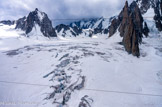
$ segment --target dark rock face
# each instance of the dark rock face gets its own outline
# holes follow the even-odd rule
[[[57,32],[60,32],[63,28],[65,31],[70,30],[70,27],[66,25],[62,24],[59,25],[55,27],[55,28]]]
[[[162,16],[162,0],[160,2],[161,14]]]
[[[78,21],[70,23],[69,27],[70,26],[71,27],[75,27],[75,26],[79,28],[85,29],[92,28],[94,25],[99,19],[95,18],[93,19],[86,19],[88,20],[85,19]]]
[[[150,31],[148,27],[146,22],[144,22],[143,34],[147,37],[148,37]]]
[[[128,3],[127,0],[123,9],[120,13],[118,17],[113,19],[111,25],[110,24],[109,37],[110,37],[117,31],[117,27],[120,34],[120,36],[123,37],[123,41],[122,41],[126,51],[130,54],[134,54],[132,55],[139,57],[140,55],[139,49],[139,45],[142,41],[142,34],[145,34],[147,37],[149,31],[146,23],[145,22],[145,27],[143,27],[143,18],[136,2],[134,1],[132,2],[130,6],[128,6]]]
[[[138,2],[140,6],[141,4],[140,9],[142,14],[145,14],[147,11],[151,6],[151,3],[155,0],[136,0],[137,4]]]
[[[155,16],[154,16],[155,24],[156,24],[156,26],[159,31],[162,31],[162,11],[161,10],[162,10],[162,7],[161,7],[162,6],[162,0],[160,1],[160,0],[158,0],[157,2],[155,2],[155,7],[154,7]],[[160,11],[161,11],[161,12]]]
[[[123,33],[127,32],[124,30],[128,30],[125,28],[128,27],[128,21],[131,21],[127,19],[129,18],[129,14],[129,12],[130,14],[128,6],[128,2],[126,1],[125,5],[122,12],[120,14],[122,15],[122,19],[121,24],[119,28],[120,35],[122,38],[125,34]]]
[[[67,25],[62,24],[58,25],[55,27],[55,28],[58,34],[59,33],[62,31],[62,36],[65,37],[68,30],[70,32],[72,36],[77,36],[82,33],[83,33],[81,28],[76,27],[78,26],[71,27]]]
[[[43,35],[47,37],[57,37],[56,32],[55,34],[55,30],[52,26],[52,24],[46,13],[42,12],[40,12],[36,7],[35,11],[29,13],[28,17],[27,18],[25,17],[22,18],[17,21],[17,24],[15,29],[19,29],[18,28],[25,31],[27,35],[29,33],[30,33],[35,25],[36,24],[38,24],[40,27],[40,29]]]
[[[93,32],[93,34],[96,34],[104,32],[103,31],[103,29],[99,28],[95,28]]]
[[[126,51],[130,54],[132,53],[133,55],[138,57],[140,55],[139,52],[139,48],[138,44],[139,46],[139,41],[137,36],[137,32],[134,27],[135,26],[131,17],[129,17],[128,20],[129,22],[125,29],[126,32],[125,33],[123,39],[123,43]]]
[[[17,20],[15,29],[21,29],[25,31],[26,29],[26,17],[24,15],[24,17]]]
[[[72,28],[74,32],[75,32],[76,36],[82,33],[82,29],[75,26],[73,27]]]
[[[85,30],[90,29],[92,30],[89,32],[90,36],[89,34],[90,38],[92,35],[99,34],[108,34],[109,30],[109,26],[111,21],[113,17],[111,18],[106,18],[100,17],[102,18],[98,18],[84,19],[79,21],[73,22],[69,25],[70,27],[74,28],[75,27],[81,29],[87,29]]]
[[[104,34],[108,34],[109,32],[109,28],[105,29],[103,31]]]
[[[5,25],[9,25],[9,26],[14,24],[15,22],[16,21],[4,20],[2,21],[0,21],[0,23],[1,23]]]
[[[140,55],[139,50],[139,43],[141,43],[142,39],[143,22],[143,18],[137,5],[136,2],[132,2],[129,8],[127,1],[123,10],[123,19],[120,26],[119,30],[121,38],[122,36],[123,38],[123,43],[126,51],[131,54],[132,53],[133,55],[138,57]]]
[[[116,31],[120,23],[120,21],[116,18],[114,18],[111,23],[110,27],[109,28],[109,37],[111,37]]]
[[[153,8],[154,10],[155,15],[154,18],[156,26],[156,28],[160,31],[162,31],[162,0],[136,0],[136,1],[140,7],[140,10],[142,14],[144,14],[149,10],[147,9]]]

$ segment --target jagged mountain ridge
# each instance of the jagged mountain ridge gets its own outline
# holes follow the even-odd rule
[[[111,18],[106,18],[100,17],[102,18],[96,18],[84,19],[79,21],[73,22],[68,25],[62,24],[56,26],[55,28],[57,33],[60,33],[58,34],[63,36],[64,37],[69,36],[73,37],[71,36],[77,37],[75,36],[83,35],[91,37],[94,35],[99,34],[108,34],[109,28],[109,26],[113,17]]]
[[[111,21],[113,18],[114,17],[110,18],[106,18],[100,17],[102,18],[96,18],[84,19],[79,21],[73,22],[68,25],[61,24],[56,26],[55,28],[57,32],[58,33],[64,37],[65,37],[67,33],[68,35],[72,36],[76,36],[74,37],[81,35],[81,34],[87,36],[92,37],[93,35],[100,34],[108,34],[109,28]]]
[[[102,29],[108,29],[109,25],[110,21],[111,23],[110,19],[112,18],[106,18],[103,17],[99,18],[92,18],[85,20],[87,19],[85,19],[78,21],[70,23],[70,25],[68,26],[72,27],[76,26],[83,29],[90,29],[88,28],[95,29],[95,28]]]
[[[136,2],[134,0],[130,5],[129,7],[128,2],[127,0],[123,9],[118,16],[112,20],[112,22],[110,26],[109,33],[109,37],[113,36],[118,30],[120,32],[120,36],[123,37],[122,44],[124,45],[125,49],[129,54],[133,54],[135,56],[139,57],[140,55],[139,49],[139,45],[142,41],[143,34],[145,34],[145,36],[148,36],[149,30],[147,26],[146,22],[144,22],[144,20],[140,10]]]
[[[25,32],[27,35],[34,30],[35,27],[35,31],[40,32],[45,36],[48,37],[57,37],[57,35],[54,28],[52,27],[52,23],[50,19],[48,17],[46,13],[39,11],[36,7],[35,11],[30,12],[28,16],[26,17],[21,18],[17,20],[16,26],[15,29],[20,29],[24,31],[25,31]]]
[[[83,33],[83,30],[82,29],[75,26],[76,27],[70,27],[69,25],[61,24],[59,25],[58,25],[55,27],[56,31],[57,34],[63,36],[64,37],[68,36],[71,37],[75,37]]]
[[[30,14],[26,17],[20,18],[20,19],[16,21],[16,29],[20,29],[24,31],[28,35],[34,29],[38,29],[32,32],[37,32],[37,30],[41,30],[40,31],[44,36],[49,37],[56,37],[57,35],[65,37],[74,37],[82,35],[85,36],[91,37],[97,34],[109,34],[109,38],[110,37],[118,31],[120,32],[120,36],[124,38],[123,39],[122,44],[124,45],[125,49],[129,54],[133,54],[135,56],[140,56],[139,47],[139,45],[142,41],[143,33],[146,37],[149,35],[149,31],[150,31],[147,24],[143,18],[143,15],[147,13],[147,11],[151,8],[153,8],[155,14],[154,18],[157,29],[160,31],[162,30],[162,26],[161,21],[162,20],[161,13],[161,1],[159,0],[156,1],[152,0],[147,1],[143,0],[136,0],[138,1],[133,1],[128,7],[128,3],[127,1],[123,9],[118,16],[109,18],[110,19],[102,17],[97,19],[96,18],[87,20],[81,20],[77,22],[74,22],[69,25],[66,25],[62,24],[58,25],[54,28],[53,29],[52,24],[48,17],[46,13],[42,12],[40,12],[36,7],[35,11],[28,13]]]
[[[15,24],[15,21],[7,20],[3,20],[1,21],[0,22],[0,23],[6,25],[10,25],[8,26]]]
[[[109,25],[112,23],[116,24],[116,26],[121,22],[114,21],[116,20],[115,17],[111,17],[110,19],[101,17],[102,18],[93,18],[85,20],[85,19],[78,21],[70,23],[70,25],[68,26],[72,27],[76,26],[82,29],[100,29],[100,32],[97,33],[102,33],[105,31],[102,29],[106,29],[105,35],[106,34],[107,34],[111,26]],[[162,26],[161,22],[162,18],[162,1],[160,0],[137,0],[135,1],[139,7],[142,14],[143,15],[147,13],[150,8],[153,8],[154,10],[155,16],[153,16],[156,23],[156,26],[160,32],[162,28],[161,26]],[[109,32],[112,34],[115,32]],[[146,26],[147,28],[147,23],[145,24]],[[150,15],[149,19],[151,17]],[[115,25],[114,28],[115,30]],[[112,27],[111,29],[113,29]]]
[[[115,31],[116,27],[121,23],[116,20],[116,17],[106,18],[100,17],[102,18],[98,18],[84,19],[79,21],[73,22],[68,25],[64,25],[62,24],[55,27],[56,31],[57,32],[64,37],[66,37],[66,34],[68,34],[75,37],[80,35],[81,34],[91,37],[92,35],[99,34],[106,34],[110,33],[111,36]],[[158,7],[155,12],[157,13],[154,17],[154,19],[156,19],[156,26],[160,32],[161,30],[161,15],[160,11],[156,11],[160,9],[156,4],[160,5],[161,2],[158,0],[156,0],[160,2],[155,2],[155,0],[136,0],[137,3],[140,8],[142,14],[148,13],[147,12],[149,8],[153,8]],[[30,32],[34,24],[30,23],[30,24],[28,27],[26,24],[27,17],[22,17],[24,18],[21,18],[17,21],[16,22],[17,24],[16,29],[19,28],[25,31],[27,35]],[[47,30],[47,29],[51,29],[50,32],[42,35],[45,35],[47,37],[56,37],[56,33],[49,33],[52,32],[54,32],[54,30],[52,31],[52,28],[50,27],[46,29]],[[45,30],[45,28],[46,27],[42,27],[41,30],[42,34],[43,32],[43,30]],[[40,21],[38,20],[35,22],[39,24],[37,25],[40,25]],[[38,13],[40,13],[39,16],[42,13],[46,15],[45,13],[41,12]],[[110,26],[110,25],[112,22],[114,26]],[[60,32],[61,30],[58,30],[59,27],[59,29],[61,28],[62,30],[62,32]],[[148,23],[144,24],[147,28],[147,24]],[[113,29],[115,30],[110,30],[109,32],[109,29]],[[144,30],[147,31],[148,31],[148,29]],[[144,34],[148,35],[147,33]],[[52,26],[49,24],[48,24],[48,25]],[[37,19],[39,18],[34,18]],[[6,24],[8,23],[3,23]],[[28,20],[27,22],[29,22]],[[46,21],[45,23],[47,23]],[[69,29],[66,29],[67,28]],[[84,30],[85,29],[87,30]]]
[[[158,31],[162,31],[162,0],[136,0],[137,3],[140,9],[142,14],[144,15],[150,10],[148,9],[152,9],[154,11],[154,15],[152,16],[146,17],[149,18],[153,17],[153,18],[155,21],[156,29],[157,27]]]
[[[75,37],[81,35],[88,36],[86,37],[91,37],[97,34],[108,34],[108,29],[95,28],[93,29],[90,28],[86,29],[81,28],[77,26],[72,27],[68,25],[63,24],[59,24],[61,25],[58,25],[55,27],[57,34],[62,36],[65,37]]]
[[[63,25],[65,26],[60,25],[59,25],[56,27],[61,26],[58,28],[62,27],[64,33],[60,35],[63,35],[65,38],[66,34],[65,32],[70,32],[72,36],[77,36],[84,33],[85,35],[89,31],[89,35],[102,34],[108,34],[108,31],[111,35],[116,31],[114,30],[109,31],[109,29],[115,29],[115,26],[116,26],[120,23],[114,20],[116,20],[115,17],[108,18],[104,18],[102,17],[100,18],[96,18],[84,19],[79,21],[73,22],[68,25]],[[153,8],[155,12],[156,13],[154,17],[156,24],[156,26],[160,32],[162,29],[162,19],[161,15],[162,9],[162,4],[161,0],[136,0],[137,3],[140,9],[142,14],[144,15],[150,8]],[[15,22],[17,22],[18,23],[16,27],[16,29],[19,28],[23,30],[27,29],[26,28],[25,22],[22,20],[26,20],[25,16],[24,18],[22,18]],[[79,30],[79,34],[76,30],[76,33],[75,30],[73,31],[69,31],[67,30],[72,30],[70,29],[84,29],[90,29],[90,30],[86,30],[86,33],[80,30]],[[28,30],[30,30],[25,33],[27,33],[31,30],[32,26],[32,24],[30,28],[28,25]],[[45,36],[49,37],[51,34],[44,34]],[[57,34],[53,33],[52,32],[52,37],[55,36]],[[112,25],[116,25],[114,26],[110,26],[111,23],[115,23]],[[63,28],[66,26],[70,28],[69,29]],[[38,25],[40,25],[40,23],[38,20]],[[50,30],[53,32],[54,32],[55,31]],[[46,17],[46,15],[44,12],[43,15],[44,13]],[[43,32],[42,28],[41,31]],[[41,13],[43,12],[38,12]],[[8,23],[3,23],[6,24]],[[146,23],[145,25],[147,26]],[[51,27],[50,28],[51,30]]]

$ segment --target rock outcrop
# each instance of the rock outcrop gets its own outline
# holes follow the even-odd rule
[[[24,15],[24,17],[19,19],[16,21],[16,25],[15,29],[20,29],[24,31],[26,30],[26,17]]]
[[[161,12],[162,8],[162,0],[160,1],[161,0],[157,0],[155,3],[154,10],[155,14],[154,18],[156,26],[159,31],[162,31],[162,10]]]
[[[129,8],[128,6],[128,2],[126,2],[125,6],[122,13],[123,13],[123,18],[121,24],[119,28],[120,36],[123,37],[123,42],[125,49],[128,53],[132,53],[133,55],[138,57],[140,55],[139,50],[139,43],[143,42],[142,41],[142,37],[143,23],[143,18],[137,5],[136,2],[132,2]]]
[[[68,36],[72,37],[73,35],[75,37],[81,35],[79,34],[83,33],[81,28],[76,27],[78,26],[70,27],[69,25],[59,24],[61,25],[57,25],[55,28],[58,34],[59,32],[59,35],[64,36],[62,37]]]
[[[136,0],[137,4],[141,7],[139,7],[141,11],[142,14],[145,14],[149,8],[150,8],[152,3],[153,3],[154,0]]]
[[[137,3],[134,1],[132,2],[130,6],[128,6],[128,4],[127,0],[123,9],[120,13],[118,17],[113,19],[110,28],[109,33],[109,37],[110,37],[118,30],[120,32],[120,36],[123,37],[123,41],[122,41],[126,51],[130,54],[134,54],[132,55],[139,57],[140,55],[139,49],[139,45],[142,41],[142,34],[146,34],[144,35],[148,36],[148,32],[149,32],[146,22],[144,28],[143,25],[144,21],[139,8],[138,7]]]
[[[85,19],[78,21],[70,23],[69,26],[73,28],[75,27],[83,30],[88,30],[89,28],[90,32],[89,33],[91,38],[92,35],[101,34],[108,34],[110,22],[111,22],[112,18],[106,18],[100,17],[102,18],[95,18]]]
[[[5,25],[10,25],[8,26],[13,25],[14,25],[15,21],[5,20],[1,21],[0,22],[1,23]]]
[[[110,27],[109,28],[109,37],[111,37],[117,30],[118,26],[119,26],[121,21],[119,19],[115,18],[114,18],[111,23]]]
[[[162,0],[136,0],[137,4],[140,6],[140,10],[142,14],[148,13],[147,12],[151,7],[154,11],[154,14],[156,15],[153,16],[155,21],[156,27],[158,30],[158,31],[162,31]],[[152,17],[151,15],[150,17]]]
[[[147,38],[149,35],[150,30],[149,29],[146,22],[144,22],[143,33]]]
[[[25,31],[26,35],[27,34],[31,32],[33,28],[36,24],[40,26],[40,30],[44,36],[49,37],[57,37],[55,30],[52,26],[52,23],[48,17],[46,13],[42,12],[40,12],[36,7],[35,11],[28,13],[30,14],[26,17],[21,18],[17,21],[17,25],[16,25],[15,29],[20,29],[24,31]]]

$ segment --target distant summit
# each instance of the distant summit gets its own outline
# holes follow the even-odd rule
[[[7,25],[11,26],[9,25],[14,25],[15,21],[5,20],[1,20],[3,21],[0,21],[1,24]]]
[[[35,11],[30,12],[28,16],[26,17],[21,18],[17,20],[17,23],[15,29],[20,29],[24,31],[26,31],[24,32],[28,35],[31,31],[32,32],[33,29],[35,29],[35,31],[40,32],[45,36],[48,37],[57,37],[55,30],[52,26],[52,22],[51,21],[48,17],[46,13],[39,11],[37,7],[35,10]]]
[[[112,18],[106,18],[100,17],[102,18],[95,18],[85,19],[74,22],[73,22],[68,26],[73,27],[77,27],[83,29],[90,29],[90,31],[92,35],[99,34],[108,34],[108,32],[111,21]]]
[[[55,28],[57,33],[58,34],[64,37],[74,37],[78,36],[83,33],[83,30],[80,28],[76,26],[74,27],[70,27],[69,25],[59,24],[61,25],[57,25]]]
[[[149,18],[153,17],[155,21],[156,29],[157,27],[158,31],[162,31],[162,0],[136,0],[137,3],[140,9],[140,10],[143,15],[148,13],[151,9],[153,10],[153,14],[149,14],[152,15],[154,16],[150,16],[147,18]]]

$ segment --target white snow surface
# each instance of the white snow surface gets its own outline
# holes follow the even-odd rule
[[[92,20],[86,21],[80,21],[80,27],[79,25],[80,28],[87,27],[87,25],[90,30],[90,28],[93,29],[98,28],[107,29],[108,27],[109,25],[110,27],[111,21],[110,23],[110,18],[106,18],[103,17],[99,18],[95,21],[93,22]],[[73,28],[74,26],[78,26],[74,23],[72,23]]]
[[[153,8],[151,6],[144,15],[143,13],[144,20],[147,24],[150,31],[149,36],[154,36],[152,37],[159,36],[160,33],[156,27],[155,20],[154,19],[155,13]]]
[[[117,42],[121,42],[122,38],[121,39],[118,32],[110,38],[107,38],[106,35],[100,36],[101,35],[96,35],[91,38],[87,37],[67,38],[59,37],[59,39],[53,38],[49,39],[44,37],[44,39],[34,38],[28,38],[20,31],[15,31],[13,26],[0,25],[0,107],[78,107],[82,97],[86,95],[93,100],[91,103],[91,107],[162,107],[162,34],[158,34],[158,36],[151,36],[147,38],[143,38],[143,42],[140,46],[140,50],[141,56],[138,58],[128,54],[124,49],[124,47]],[[53,98],[49,100],[44,99],[54,90],[50,86],[59,84],[56,77],[52,74],[44,78],[43,77],[56,69],[64,70],[67,76],[70,76],[67,85],[75,83],[80,76],[85,76],[85,86],[80,90],[75,90],[71,94],[70,100],[66,104],[65,106],[62,106],[57,103],[53,103],[54,101],[61,102],[63,93],[58,94]],[[63,63],[64,60],[69,60],[69,63]],[[61,67],[57,66],[62,63]]]
[[[41,20],[39,21],[42,21],[44,17],[44,13],[40,11],[37,11],[39,19]]]

